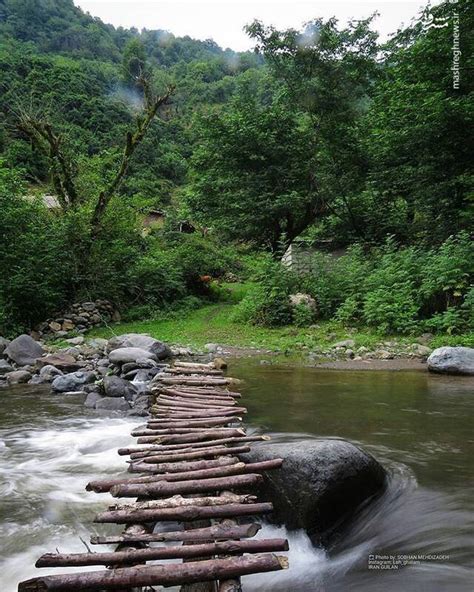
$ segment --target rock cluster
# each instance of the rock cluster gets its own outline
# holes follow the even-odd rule
[[[357,347],[354,339],[346,339],[334,343],[326,347],[317,348],[313,348],[309,355],[310,359],[322,358],[331,360],[352,359],[357,361],[364,360],[388,360],[400,358],[419,359],[426,359],[432,352],[431,348],[421,343],[403,343],[399,341],[383,341],[370,348],[365,346],[361,346]]]
[[[35,327],[35,331],[41,335],[46,334],[53,334],[58,337],[64,337],[71,331],[82,333],[93,327],[101,325],[108,322],[116,322],[120,321],[120,314],[109,301],[100,299],[95,301],[78,303],[73,304],[69,310],[62,314],[49,319]]]
[[[128,334],[116,337],[109,340],[99,338],[86,340],[83,335],[65,340],[70,347],[54,351],[25,334],[18,337],[10,342],[6,340],[2,341],[4,358],[0,353],[0,385],[13,385],[27,383],[37,385],[50,385],[53,393],[66,395],[71,393],[83,395],[85,406],[104,412],[116,411],[136,415],[147,415],[150,404],[150,385],[156,375],[169,366],[162,361],[172,356],[170,348],[164,343],[149,336],[137,334]]]

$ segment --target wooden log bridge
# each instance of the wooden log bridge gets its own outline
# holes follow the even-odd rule
[[[81,553],[46,553],[37,560],[36,567],[43,568],[102,566],[99,570],[47,575],[20,582],[18,592],[105,590],[121,592],[159,586],[181,586],[181,592],[242,592],[240,576],[288,568],[287,557],[275,553],[288,550],[288,540],[255,538],[261,527],[253,518],[270,513],[273,509],[271,503],[261,503],[252,492],[263,479],[261,472],[278,469],[282,464],[282,458],[254,463],[241,462],[236,455],[250,450],[250,442],[270,440],[268,436],[256,435],[248,436],[240,423],[247,410],[241,404],[242,395],[231,389],[237,383],[214,364],[177,362],[155,378],[153,392],[155,400],[147,424],[134,429],[131,435],[137,438],[137,445],[119,449],[118,453],[129,458],[128,469],[133,475],[128,478],[113,478],[91,481],[85,488],[90,491],[111,494],[118,501],[95,516],[94,523],[125,524],[125,529],[118,535],[91,536],[92,545],[118,545],[115,550]],[[182,528],[167,530],[161,527],[167,521],[178,523]]]

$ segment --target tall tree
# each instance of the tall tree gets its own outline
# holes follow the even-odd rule
[[[188,201],[193,216],[204,223],[215,227],[230,238],[249,241],[267,248],[276,253],[280,242],[289,243],[317,217],[320,205],[314,191],[313,176],[314,133],[308,117],[291,109],[284,95],[277,90],[273,96],[260,97],[248,79],[230,105],[221,111],[216,110],[202,117],[198,133],[198,143],[193,158],[193,172]],[[268,78],[264,83],[268,95]]]
[[[364,236],[363,226],[354,214],[352,202],[363,186],[367,169],[367,160],[362,145],[357,123],[367,108],[369,93],[376,73],[377,35],[370,28],[372,18],[351,23],[345,28],[340,29],[335,18],[327,20],[317,19],[307,24],[303,33],[292,29],[280,31],[256,21],[247,27],[248,34],[257,41],[256,50],[262,53],[276,78],[282,81],[295,109],[303,110],[311,119],[316,137],[314,178],[319,200],[327,212],[348,219],[359,236]]]

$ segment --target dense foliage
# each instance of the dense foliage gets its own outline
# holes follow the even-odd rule
[[[463,232],[446,240],[441,246],[427,249],[420,247],[401,247],[392,239],[368,252],[359,245],[352,246],[346,254],[337,258],[330,255],[315,254],[312,263],[313,271],[298,276],[269,258],[258,265],[253,277],[255,285],[236,309],[236,319],[262,325],[273,326],[290,324],[309,325],[320,319],[336,319],[349,326],[362,325],[372,326],[384,333],[412,333],[416,331],[436,331],[455,333],[474,329],[474,288],[470,282],[474,276],[474,243],[467,233]],[[309,308],[303,305],[291,306],[289,296],[299,292],[308,294],[315,299],[315,308]]]
[[[174,37],[170,32],[115,28],[79,10],[71,0],[0,0],[0,256],[6,272],[0,282],[0,327],[10,332],[31,326],[78,298],[108,297],[137,319],[189,297],[214,297],[207,278],[241,271],[241,249],[272,253],[254,272],[255,287],[238,307],[237,319],[272,326],[293,323],[302,326],[330,317],[346,324],[367,324],[386,332],[436,331],[453,333],[472,329],[474,307],[472,235],[474,229],[472,156],[473,152],[472,47],[473,9],[467,0],[427,8],[419,21],[380,46],[371,19],[340,26],[335,19],[315,19],[302,31],[280,31],[256,21],[246,29],[256,43],[256,53],[238,53],[220,48],[213,42]],[[314,254],[313,273],[299,276],[282,268],[277,258],[297,236],[312,245],[328,244],[349,249],[344,257]],[[119,183],[114,183],[133,133],[139,135],[149,104],[147,91],[158,97],[170,85],[177,86],[171,100],[161,105],[127,163]],[[454,89],[452,73],[454,10],[458,13],[462,50],[460,86]],[[73,207],[46,209],[42,194],[60,194],[69,182],[77,198]],[[165,213],[165,228],[143,229],[143,217],[156,208]],[[298,290],[313,296],[317,308],[291,307],[288,296]],[[97,228],[91,228],[98,197],[105,193],[108,199]],[[193,234],[178,233],[183,218],[198,230]],[[449,23],[446,27],[426,26],[432,15]],[[60,148],[53,152],[47,131]],[[148,91],[140,80],[154,81]]]

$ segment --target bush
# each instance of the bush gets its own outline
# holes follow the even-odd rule
[[[0,286],[0,302],[2,302],[3,331],[9,332],[30,327],[47,316],[54,310],[62,307],[70,294],[70,280],[72,261],[64,230],[64,226],[49,213],[41,202],[34,200],[30,201],[22,197],[24,190],[18,174],[0,166],[0,241],[0,258],[3,270]]]
[[[235,318],[241,321],[272,326],[293,323],[299,326],[306,326],[315,320],[310,312],[296,307],[290,310],[287,297],[294,292],[308,293],[316,300],[318,315],[324,319],[334,319],[352,326],[357,323],[372,326],[384,333],[396,333],[407,334],[419,329],[451,334],[472,329],[474,321],[474,243],[466,233],[460,233],[437,248],[426,250],[419,247],[400,247],[390,238],[383,246],[366,251],[360,246],[352,246],[344,256],[337,258],[317,252],[312,261],[313,272],[302,276],[290,272],[279,263],[266,259],[257,266],[254,275],[256,285],[238,307]]]
[[[297,283],[297,277],[280,264],[269,257],[265,257],[257,264],[252,278],[255,283],[234,311],[233,320],[243,322],[248,322],[253,324],[272,327],[290,324],[293,319],[289,298]]]

